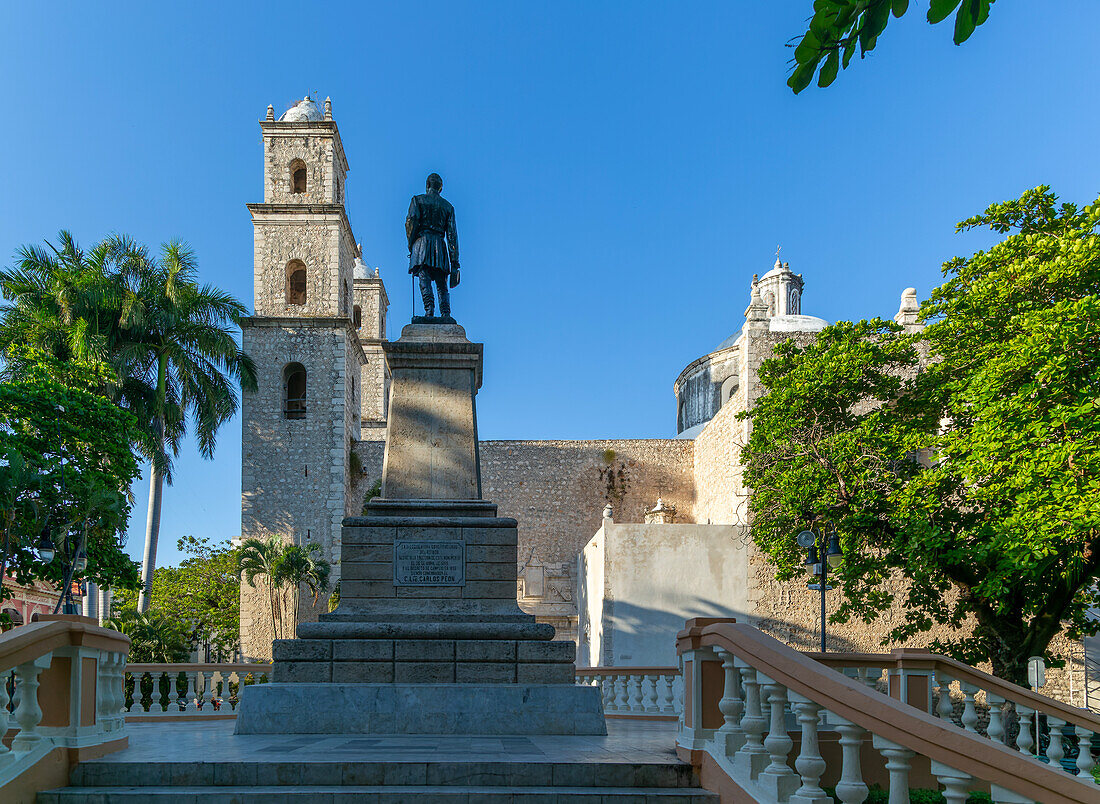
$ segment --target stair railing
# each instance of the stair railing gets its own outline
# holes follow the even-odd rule
[[[70,764],[124,748],[127,744],[122,706],[122,676],[131,640],[118,632],[98,626],[93,619],[72,615],[35,615],[34,622],[0,633],[0,737],[15,732],[9,744],[0,740],[0,800],[18,800],[26,793],[18,787],[31,775],[26,773],[55,752],[60,761],[51,762],[48,772],[59,772],[63,784]]]
[[[1100,804],[1100,789],[1091,776],[1091,738],[1096,718],[943,657],[903,650],[890,655],[830,654],[826,657],[800,653],[754,628],[731,621],[689,621],[677,644],[684,680],[684,701],[677,741],[680,756],[700,768],[703,784],[735,800],[827,804],[833,800],[823,788],[830,785],[842,804],[861,804],[873,784],[889,789],[889,804],[909,802],[909,787],[942,787],[947,804],[964,804],[971,791],[987,792],[995,803]],[[1039,708],[1057,723],[1063,720],[1088,733],[1079,739],[1086,756],[1070,769],[1060,765],[1059,738],[1052,739],[1043,761],[1030,753],[1025,730],[1018,750],[1004,741],[1004,718],[992,718],[984,736],[977,731],[975,692],[966,693],[972,687],[985,690],[996,710],[998,699],[1010,700],[1025,710]],[[960,723],[931,712],[933,682],[938,690],[948,690],[951,682],[962,683]],[[935,704],[948,700],[956,711],[950,693]],[[927,701],[920,695],[927,685]]]

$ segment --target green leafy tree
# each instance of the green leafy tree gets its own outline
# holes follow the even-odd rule
[[[191,646],[186,625],[161,612],[153,610],[143,613],[127,607],[105,621],[105,625],[130,637],[131,643],[128,659],[131,663],[172,663],[185,662],[190,658]]]
[[[177,567],[158,567],[154,574],[149,611],[161,614],[185,626],[189,645],[208,647],[219,660],[228,659],[239,645],[239,580],[238,551],[226,544],[212,545],[209,539],[187,536],[178,540],[177,546],[186,556]],[[115,595],[116,606],[121,610],[136,609],[137,597],[136,592],[126,591]]]
[[[0,383],[0,455],[5,455],[1,518],[5,523],[4,567],[21,585],[44,579],[64,589],[67,563],[69,580],[90,579],[107,586],[124,587],[137,584],[136,564],[122,551],[122,539],[130,508],[125,492],[139,471],[129,444],[134,431],[134,418],[105,398],[82,388],[63,384],[52,378],[62,373],[44,354],[37,365],[23,352],[27,369],[19,379]],[[44,530],[66,561],[43,562],[34,549]],[[83,572],[76,571],[72,560],[83,551],[88,561]]]
[[[861,59],[876,46],[879,37],[885,30],[891,17],[900,17],[909,10],[910,0],[815,0],[808,29],[795,47],[792,72],[787,83],[796,94],[808,87],[816,72],[819,87],[827,87],[834,81],[840,68],[846,69],[858,48]],[[927,15],[928,23],[937,24],[955,13],[953,40],[957,46],[966,41],[978,26],[987,20],[993,0],[929,0]]]
[[[1024,683],[1028,656],[1050,654],[1050,641],[1063,632],[1072,639],[1097,630],[1087,611],[1100,602],[1095,586],[1100,564],[1100,350],[1100,201],[1083,209],[1059,202],[1049,188],[1041,187],[958,224],[961,230],[984,226],[1007,236],[988,250],[944,264],[945,281],[921,308],[928,327],[912,335],[888,321],[841,322],[825,329],[809,346],[784,343],[760,370],[767,393],[747,415],[754,426],[744,453],[753,538],[777,565],[781,579],[802,571],[794,534],[806,527],[828,523],[837,527],[847,556],[837,573],[845,598],[834,619],[873,619],[900,595],[906,614],[887,640],[904,641],[939,624],[962,630],[933,646],[966,662],[990,661],[995,675]]]
[[[198,286],[196,256],[185,244],[174,240],[161,246],[158,256],[126,236],[114,235],[85,254],[69,232],[59,234],[59,246],[26,246],[20,250],[16,267],[0,272],[0,289],[9,303],[0,319],[0,346],[6,354],[19,344],[33,344],[63,361],[79,358],[92,362],[100,369],[105,392],[138,419],[133,443],[151,464],[149,504],[142,575],[144,591],[139,600],[139,609],[146,610],[155,566],[164,481],[171,482],[172,458],[177,455],[190,420],[203,457],[212,458],[218,428],[238,410],[237,385],[251,391],[256,387],[254,364],[236,344],[233,329],[247,308],[231,296],[209,285]],[[17,376],[24,363],[8,358],[9,372]]]

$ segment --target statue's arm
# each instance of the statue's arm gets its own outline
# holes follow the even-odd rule
[[[453,207],[448,222],[447,235],[447,239],[449,251],[449,255],[452,263],[457,266],[459,263],[459,253],[457,231]]]
[[[418,217],[418,211],[415,196],[411,201],[405,224],[408,246],[411,252],[414,241],[415,229]]]

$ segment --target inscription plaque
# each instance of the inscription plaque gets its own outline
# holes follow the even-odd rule
[[[465,542],[455,540],[403,541],[394,542],[394,586],[465,586]]]

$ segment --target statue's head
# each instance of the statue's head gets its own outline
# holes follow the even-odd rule
[[[440,175],[433,172],[427,177],[426,184],[426,189],[429,191],[441,192],[443,185],[443,181]]]

